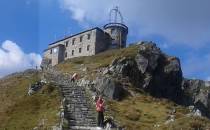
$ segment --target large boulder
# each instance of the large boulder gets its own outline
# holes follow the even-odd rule
[[[116,81],[109,77],[98,77],[96,78],[96,82],[95,84],[96,88],[100,93],[101,94],[102,94],[107,97],[111,99],[117,100],[121,100],[124,96],[125,95],[125,91],[120,83]]]
[[[129,77],[130,82],[135,86],[141,88],[142,88],[150,93],[155,96],[169,98],[177,101],[181,98],[182,72],[181,67],[179,59],[175,57],[169,56],[161,52],[160,48],[157,47],[156,44],[149,42],[143,42],[138,46],[139,50],[135,57],[135,58],[124,57],[122,58],[115,59],[110,66],[110,71],[115,74],[120,74],[124,76],[125,77]]]
[[[144,85],[142,84],[143,82],[143,78],[141,72],[138,68],[138,66],[135,60],[131,58],[127,57],[124,57],[120,59],[115,59],[110,66],[109,70],[114,76],[115,77],[119,78],[119,74],[125,77],[127,76],[132,83],[137,86],[140,85]]]
[[[164,97],[169,98],[176,101],[180,101],[180,99],[182,95],[181,84],[182,86],[182,72],[180,62],[178,58],[165,55],[162,54],[158,60],[158,65],[155,70],[149,73],[152,75],[152,79],[150,85],[149,83],[148,89],[150,92],[156,96],[160,97]]]

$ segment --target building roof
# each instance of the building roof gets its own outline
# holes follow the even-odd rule
[[[60,46],[65,46],[62,44],[58,44],[54,46],[48,48],[43,51],[44,52],[53,48]]]
[[[95,30],[104,31],[98,27],[94,27],[94,28],[89,29],[76,34],[69,36],[65,38],[61,39],[49,44],[50,45],[56,44],[57,43],[61,41],[63,41],[72,37],[77,36],[75,35],[80,35],[80,34],[93,30],[97,29]]]

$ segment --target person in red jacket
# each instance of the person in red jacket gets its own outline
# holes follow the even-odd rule
[[[103,100],[101,95],[100,95],[96,103],[96,110],[98,113],[98,122],[97,123],[99,127],[103,127],[104,119],[104,114],[103,114],[105,109],[104,108],[104,100]]]

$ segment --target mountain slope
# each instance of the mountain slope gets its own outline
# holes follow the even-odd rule
[[[107,106],[106,116],[113,116],[119,124],[130,130],[139,129],[203,129],[210,128],[210,122],[208,118],[197,116],[193,116],[195,111],[199,108],[193,103],[186,105],[195,105],[193,109],[187,107],[182,103],[186,101],[185,94],[182,89],[182,82],[183,78],[179,59],[175,57],[166,55],[153,43],[143,42],[143,43],[119,50],[110,50],[94,56],[86,57],[81,57],[68,60],[56,66],[56,69],[66,74],[78,73],[80,76],[79,84],[91,91],[92,95],[102,94],[106,96]],[[125,90],[127,94],[122,94]],[[121,101],[112,100],[117,99]]]
[[[183,79],[179,59],[165,54],[153,43],[143,43],[126,48],[117,50],[110,50],[94,56],[82,57],[70,59],[54,67],[46,69],[44,73],[45,76],[51,84],[46,85],[37,93],[31,96],[27,95],[28,89],[28,85],[40,79],[41,74],[35,71],[27,71],[9,76],[0,80],[0,129],[6,128],[10,130],[17,129],[31,129],[44,123],[44,128],[54,126],[60,121],[57,115],[60,105],[60,94],[54,84],[65,84],[70,81],[70,76],[75,72],[79,74],[79,79],[77,83],[78,88],[83,87],[90,97],[94,97],[100,94],[104,95],[106,103],[106,108],[105,115],[109,117],[113,117],[116,124],[128,130],[178,130],[182,129],[189,130],[202,130],[210,128],[210,120],[200,115],[199,107],[197,103],[202,106],[206,106],[201,109],[202,115],[204,110],[208,110],[208,100],[209,84],[203,81],[190,81]],[[73,94],[69,88],[64,88],[62,93]],[[71,97],[66,101],[71,103]],[[76,100],[73,105],[77,106]],[[79,96],[77,95],[69,95],[72,96]],[[91,122],[85,122],[88,124]],[[72,124],[67,125],[72,126]]]
[[[59,112],[60,98],[58,91],[54,86],[48,85],[44,86],[39,92],[31,96],[28,96],[28,90],[29,84],[33,83],[41,78],[38,77],[40,76],[39,72],[33,70],[29,70],[22,73],[14,74],[0,80],[0,123],[0,129],[15,130],[28,129],[26,130],[32,129],[35,127],[40,126],[40,128],[44,121],[44,125],[42,127],[42,128],[51,127],[57,123],[59,122],[59,118],[56,114]]]

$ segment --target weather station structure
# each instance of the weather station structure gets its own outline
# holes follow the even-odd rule
[[[123,23],[123,17],[118,7],[114,7],[116,8],[111,9],[109,13],[109,20],[108,24],[104,25],[104,28],[102,29],[98,27],[91,28],[70,36],[66,36],[63,38],[53,42],[49,44],[47,49],[44,50],[43,60],[43,64],[46,61],[49,65],[54,66],[68,59],[84,56],[92,56],[110,49],[117,49],[126,47],[126,43],[128,31],[128,27]]]
[[[122,48],[126,47],[126,43],[128,31],[128,27],[124,24],[123,19],[123,17],[117,5],[116,7],[110,10],[109,17],[109,23],[105,25],[104,26],[104,31],[108,33],[111,36],[112,40],[111,47],[114,48]]]

